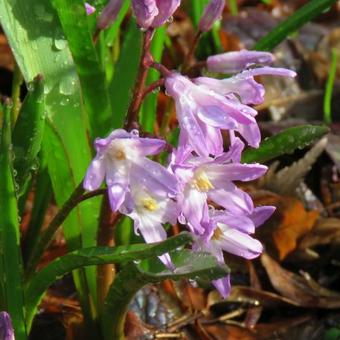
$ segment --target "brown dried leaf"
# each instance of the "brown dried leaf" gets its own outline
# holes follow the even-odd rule
[[[311,279],[308,275],[300,276],[283,268],[274,260],[268,255],[265,252],[261,257],[261,262],[265,269],[274,288],[284,296],[294,301],[301,306],[306,307],[314,307],[330,309],[340,308],[340,294],[322,287],[318,283]]]
[[[275,162],[274,169],[275,170],[271,170],[268,177],[264,177],[261,183],[262,183],[263,187],[282,195],[291,195],[295,194],[296,189],[311,168],[311,167],[315,162],[324,150],[327,144],[327,138],[325,137],[314,145],[311,150],[308,151],[303,158],[289,166],[282,169],[276,172],[277,166],[278,166]],[[275,172],[275,175],[272,173]]]
[[[253,340],[258,339],[255,334],[250,330],[244,327],[238,326],[239,325],[234,325],[226,324],[228,325],[220,324],[215,324],[211,325],[204,325],[205,330],[206,330],[211,337],[211,339],[218,340]]]
[[[340,243],[340,219],[334,218],[326,218],[324,219],[320,219],[316,224],[312,231],[306,234],[303,238],[299,244],[300,249],[310,248],[319,245],[323,245],[333,243]]]
[[[299,239],[312,229],[319,215],[319,211],[306,211],[301,201],[292,197],[282,197],[281,203],[278,210],[282,214],[282,218],[276,230],[273,231],[272,237],[279,255],[279,259],[282,260],[297,247],[297,243]]]

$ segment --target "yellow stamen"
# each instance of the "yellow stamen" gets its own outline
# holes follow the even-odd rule
[[[201,171],[201,172],[194,176],[194,185],[196,189],[202,192],[207,192],[212,189],[214,189],[214,187],[205,173],[206,172]]]
[[[217,240],[221,239],[222,235],[223,237],[223,232],[218,226],[214,231],[212,238],[213,240]]]
[[[150,198],[146,198],[142,200],[142,204],[143,208],[145,208],[147,210],[152,212],[158,209],[158,207],[157,203],[154,199]]]
[[[119,160],[123,160],[126,159],[126,155],[124,151],[120,149],[121,150],[117,150],[113,153],[115,154],[113,155],[115,159]]]

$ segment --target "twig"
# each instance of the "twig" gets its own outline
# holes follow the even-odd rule
[[[184,60],[184,62],[182,66],[182,70],[185,74],[188,69],[193,58],[197,47],[200,39],[202,35],[202,31],[198,31],[195,36],[193,41],[187,54]]]
[[[150,29],[145,32],[143,42],[142,50],[142,54],[139,66],[139,69],[134,88],[132,99],[127,114],[125,123],[124,128],[129,130],[136,125],[138,125],[138,114],[142,103],[145,83],[146,81],[148,71],[153,60],[150,54],[150,47],[152,39],[153,33],[153,29]]]
[[[27,263],[27,266],[25,274],[26,278],[30,277],[30,276],[35,270],[44,252],[48,247],[51,243],[53,239],[55,234],[60,226],[65,220],[73,209],[75,207],[81,202],[96,196],[102,195],[106,190],[102,189],[97,190],[84,194],[83,182],[81,182],[55,216],[50,223],[38,240],[36,246],[34,247],[32,252]]]
[[[155,90],[160,87],[164,85],[164,79],[162,78],[158,80],[149,85],[144,91],[143,93],[142,100],[142,102],[147,95]]]

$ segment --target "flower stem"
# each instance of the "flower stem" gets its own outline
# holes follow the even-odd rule
[[[150,62],[152,61],[152,57],[150,53],[150,48],[153,34],[154,30],[149,28],[144,34],[142,50],[142,54],[139,66],[139,69],[134,88],[132,100],[129,107],[125,121],[124,128],[128,130],[138,125],[138,116],[140,108],[142,103],[145,84],[147,78],[147,74],[150,67]]]
[[[97,246],[107,246],[112,247],[115,245],[114,238],[114,228],[117,223],[121,217],[121,215],[119,212],[113,213],[110,206],[109,201],[108,195],[106,194],[103,199],[102,204],[100,216],[100,222],[98,230],[97,241]],[[110,286],[115,278],[115,266],[112,264],[105,264],[97,267],[97,282],[98,302],[98,306],[97,308],[100,313]]]
[[[96,196],[104,194],[106,190],[101,189],[84,194],[83,182],[81,182],[55,216],[50,223],[46,229],[37,241],[36,245],[32,248],[33,250],[29,257],[26,268],[25,276],[28,278],[34,273],[39,262],[44,252],[48,247],[51,243],[53,239],[55,234],[60,226],[65,220],[74,207],[75,207],[81,202]]]
[[[195,36],[193,41],[187,54],[184,60],[184,62],[182,66],[182,69],[183,73],[187,73],[186,72],[190,66],[195,53],[197,47],[200,39],[202,35],[202,31],[198,31]]]

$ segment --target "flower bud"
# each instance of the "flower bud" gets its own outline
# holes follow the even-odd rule
[[[272,63],[275,59],[274,55],[268,52],[252,51],[243,50],[241,51],[233,52],[229,52],[208,57],[207,62],[207,67],[210,72],[223,73],[228,74],[240,72],[245,69],[252,65],[267,65]]]
[[[142,29],[154,28],[158,27],[164,24],[173,14],[180,4],[180,0],[132,0],[132,5],[136,18],[138,24]]]
[[[96,8],[87,3],[85,3],[85,8],[87,15],[89,15],[93,14],[96,10]]]
[[[104,8],[102,12],[99,17],[97,24],[97,28],[101,30],[105,29],[113,23],[117,16],[121,8],[123,0],[110,0],[110,1]]]
[[[225,0],[211,0],[209,4],[206,6],[203,14],[200,20],[199,25],[199,30],[203,32],[209,31],[212,27],[215,21],[219,20],[221,18],[222,14],[225,4]]]
[[[132,6],[135,14],[137,23],[140,27],[144,29],[148,29],[151,26],[154,19],[158,14],[159,12],[157,5],[156,0],[133,0],[132,2]]]
[[[3,340],[15,340],[14,333],[14,332],[9,314],[6,312],[1,312],[0,315],[0,339]]]
[[[152,27],[158,27],[162,25],[171,18],[174,13],[179,6],[180,4],[180,0],[156,0],[159,13],[158,14],[155,18],[153,22]]]

